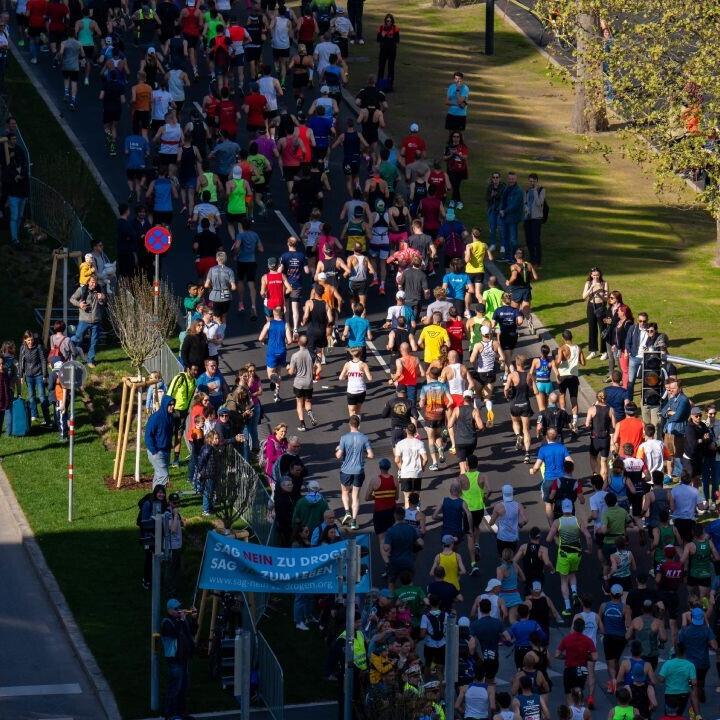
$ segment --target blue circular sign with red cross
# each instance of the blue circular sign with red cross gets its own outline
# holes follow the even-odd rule
[[[165,226],[156,225],[149,229],[145,236],[145,247],[147,251],[153,254],[159,255],[168,251],[172,244],[172,236],[169,230]]]

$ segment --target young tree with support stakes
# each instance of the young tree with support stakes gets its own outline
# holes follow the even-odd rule
[[[697,204],[707,209],[715,219],[717,228],[715,265],[720,266],[720,76],[717,59],[720,30],[720,3],[656,0],[538,0],[534,9],[564,47],[574,47],[575,65],[575,105],[571,124],[573,131],[582,134],[608,130],[608,109],[616,113],[623,122],[622,137],[625,150],[636,162],[653,167],[657,190],[666,190],[679,175],[691,181],[698,191]]]
[[[136,450],[135,479],[139,482],[139,465],[142,416],[142,391],[148,384],[142,374],[142,367],[147,360],[157,355],[177,325],[179,303],[167,282],[161,281],[158,296],[154,295],[153,288],[141,273],[128,277],[120,277],[116,292],[108,301],[107,310],[112,327],[134,371],[133,377],[123,379],[123,390],[119,422],[119,437],[115,459],[114,478],[120,487],[134,408],[137,404]]]

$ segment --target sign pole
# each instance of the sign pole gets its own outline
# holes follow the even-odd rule
[[[153,305],[153,310],[156,317],[158,313],[158,306],[160,290],[160,254],[155,254],[155,259],[154,265],[155,269],[155,273],[153,285],[153,294],[154,298]]]
[[[73,518],[73,492],[74,470],[74,446],[75,428],[74,415],[75,393],[75,365],[72,363],[70,377],[70,403],[68,424],[69,446],[68,471],[68,522],[72,522]]]
[[[346,601],[345,656],[344,693],[344,720],[353,720],[353,697],[354,663],[355,617],[355,602],[357,575],[356,560],[356,552],[357,542],[355,536],[351,535],[348,539],[346,558],[346,578],[347,588]]]
[[[494,55],[495,35],[495,14],[494,12],[495,0],[486,0],[485,38],[485,55]]]
[[[250,631],[237,629],[234,644],[234,667],[233,690],[236,701],[240,704],[240,720],[250,720],[250,707],[252,652],[252,636]]]
[[[459,630],[454,613],[447,613],[445,627],[446,649],[445,678],[444,676],[445,688],[445,701],[446,713],[452,713],[455,701],[455,685],[457,681],[458,671],[459,635]]]
[[[157,510],[153,518],[154,524],[154,547],[152,569],[151,604],[151,711],[158,711],[160,706],[159,644],[160,632],[161,569],[163,537],[163,517]]]
[[[142,385],[138,385],[137,394],[137,414],[135,460],[135,482],[140,483],[140,456],[141,440],[142,414]]]

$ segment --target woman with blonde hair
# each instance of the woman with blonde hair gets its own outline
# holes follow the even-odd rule
[[[273,431],[266,440],[264,446],[264,465],[265,473],[271,487],[274,489],[274,484],[273,471],[275,464],[282,455],[287,451],[288,445],[287,435],[288,427],[286,423],[279,423],[274,427]]]

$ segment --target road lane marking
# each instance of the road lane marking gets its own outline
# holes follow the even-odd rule
[[[276,209],[274,212],[277,217],[291,235],[297,237],[297,232],[292,226],[281,211]]]
[[[0,687],[0,698],[32,696],[49,695],[82,694],[82,689],[78,683],[67,683],[65,684],[28,685],[20,686],[12,686]]]

